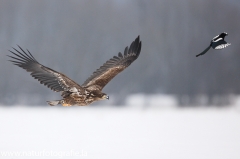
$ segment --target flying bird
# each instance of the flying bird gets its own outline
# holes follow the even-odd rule
[[[74,81],[65,75],[39,63],[28,50],[24,51],[19,45],[18,48],[20,49],[13,48],[14,51],[9,50],[14,56],[7,55],[12,59],[9,61],[31,73],[31,76],[38,80],[40,83],[45,85],[52,90],[56,92],[60,92],[63,99],[59,100],[47,101],[48,104],[52,106],[60,104],[63,106],[74,106],[72,105],[84,106],[88,105],[96,101],[107,99],[110,97],[105,93],[102,92],[102,90],[107,83],[111,81],[114,77],[128,67],[131,63],[137,59],[140,54],[141,48],[141,42],[139,36],[131,43],[130,48],[126,47],[123,54],[120,51],[117,56],[115,56],[107,61],[98,69],[81,85],[78,84]]]
[[[210,44],[204,51],[197,55],[195,56],[197,57],[201,55],[203,55],[212,47],[214,49],[219,50],[224,48],[232,44],[228,43],[224,40],[225,36],[229,35],[225,32],[222,33],[219,35],[218,35],[211,40]]]

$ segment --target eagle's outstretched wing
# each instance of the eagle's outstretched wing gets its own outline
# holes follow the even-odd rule
[[[28,72],[31,72],[31,76],[38,80],[42,84],[46,85],[48,87],[52,90],[58,92],[63,91],[67,91],[71,89],[73,87],[77,88],[75,89],[83,90],[83,88],[77,84],[77,83],[70,79],[66,76],[65,75],[58,72],[39,63],[32,55],[29,51],[26,52],[19,46],[20,51],[14,48],[12,48],[16,51],[14,52],[10,50],[9,51],[16,56],[14,56],[6,55],[12,58],[12,60],[8,60],[14,63],[13,64],[18,66],[24,69]]]
[[[133,61],[137,59],[140,53],[141,49],[141,42],[139,36],[132,42],[128,50],[128,47],[125,48],[123,55],[120,51],[118,54],[118,56],[115,56],[109,60],[105,63],[98,69],[84,82],[82,86],[90,90],[102,90],[105,85],[119,73],[129,66]]]

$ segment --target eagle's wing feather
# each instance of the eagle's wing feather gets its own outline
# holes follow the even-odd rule
[[[126,47],[123,54],[119,52],[118,55],[119,56],[115,56],[106,62],[98,69],[84,82],[82,86],[90,90],[102,90],[105,85],[111,80],[119,73],[129,66],[133,61],[137,59],[140,53],[141,49],[141,42],[139,36],[132,42],[128,50],[128,47]]]
[[[33,57],[31,53],[27,50],[27,54],[20,46],[18,46],[21,51],[21,52],[18,50],[14,48],[15,52],[9,50],[14,56],[6,55],[8,56],[13,59],[8,61],[10,61],[15,65],[16,65],[24,69],[28,72],[31,72],[31,76],[38,80],[42,84],[46,85],[48,87],[52,90],[58,92],[63,91],[67,91],[73,87],[74,87],[79,90],[83,90],[83,88],[75,82],[63,74],[56,71],[41,64]]]

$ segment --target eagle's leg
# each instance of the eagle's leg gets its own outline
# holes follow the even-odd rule
[[[71,106],[71,104],[63,103],[62,102],[62,106]]]
[[[70,102],[72,101],[67,98],[65,98],[62,100],[61,101],[62,106],[71,106],[74,105]]]

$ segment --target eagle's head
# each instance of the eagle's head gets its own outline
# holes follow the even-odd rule
[[[109,96],[106,94],[98,90],[95,90],[90,92],[90,97],[93,99],[95,100],[93,101],[102,100],[108,99],[109,101]]]
[[[100,92],[102,93],[94,94],[92,95],[95,100],[103,100],[108,99],[109,101],[109,96],[107,94]]]
[[[102,99],[108,99],[109,101],[109,96],[107,94],[103,93],[102,94]]]

